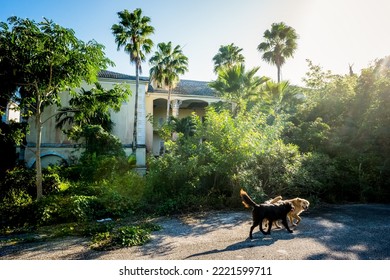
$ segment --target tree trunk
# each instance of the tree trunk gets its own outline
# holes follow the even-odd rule
[[[279,65],[277,65],[277,79],[278,83],[280,83],[281,77],[281,66]]]
[[[168,123],[169,119],[170,111],[171,95],[171,87],[168,87],[168,92],[167,105],[167,109],[166,120]]]
[[[38,199],[42,198],[43,194],[42,185],[42,180],[43,182],[42,176],[41,155],[40,157],[41,151],[42,127],[41,118],[41,102],[39,94],[38,95],[37,105],[36,112],[36,161],[35,166],[36,164],[36,179],[37,199]]]
[[[132,148],[134,154],[137,148],[137,133],[138,129],[137,125],[138,119],[138,108],[139,82],[139,64],[137,61],[136,66],[136,84],[135,103],[134,119],[133,138],[133,143]]]

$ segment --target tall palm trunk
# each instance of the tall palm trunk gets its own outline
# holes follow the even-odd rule
[[[168,123],[169,119],[170,111],[171,95],[172,88],[169,85],[168,90],[167,106],[166,120]]]
[[[133,138],[133,146],[132,148],[134,154],[137,148],[137,137],[138,125],[137,127],[138,119],[138,104],[139,86],[139,62],[137,62],[136,65],[136,84],[135,103],[134,119]]]

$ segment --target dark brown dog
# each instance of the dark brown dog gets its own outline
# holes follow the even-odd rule
[[[293,232],[289,227],[287,221],[287,214],[294,209],[293,205],[289,202],[282,202],[277,205],[271,204],[258,204],[253,201],[245,191],[241,189],[240,194],[243,203],[245,207],[250,208],[248,207],[253,207],[252,213],[253,219],[253,223],[250,229],[249,238],[252,239],[252,233],[254,228],[259,225],[261,232],[265,235],[270,233],[273,222],[278,220],[282,220],[282,223],[288,231],[288,232],[292,233]],[[268,230],[264,231],[262,224],[263,219],[267,219],[269,221],[268,226]]]

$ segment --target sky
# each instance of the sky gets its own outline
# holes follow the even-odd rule
[[[11,16],[34,19],[37,23],[45,17],[64,27],[73,29],[77,37],[84,41],[95,40],[106,47],[105,53],[116,65],[109,70],[131,75],[135,75],[135,66],[130,63],[129,56],[122,49],[118,50],[111,29],[112,25],[118,23],[119,19],[117,13],[125,9],[132,11],[137,8],[141,8],[144,15],[150,17],[155,30],[151,38],[155,44],[171,41],[174,46],[179,45],[189,60],[189,71],[180,79],[211,81],[216,79],[212,58],[217,53],[220,46],[232,43],[243,49],[247,69],[259,66],[258,76],[267,76],[276,80],[276,67],[263,61],[257,47],[263,40],[264,31],[270,28],[272,23],[282,22],[294,28],[299,37],[298,46],[293,58],[288,59],[282,69],[282,78],[300,86],[308,69],[307,58],[315,64],[336,74],[348,74],[350,64],[356,74],[363,68],[367,68],[375,60],[390,55],[390,1],[386,0],[236,0],[83,0],[0,0],[0,21],[4,22]],[[150,54],[142,65],[144,76],[148,76]]]

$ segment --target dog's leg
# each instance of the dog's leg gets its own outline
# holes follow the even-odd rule
[[[254,221],[250,229],[249,238],[252,239],[253,237],[252,233],[254,229],[258,224],[258,223]],[[261,227],[261,223],[260,225],[260,229],[263,229]]]
[[[260,231],[265,235],[268,233],[265,231],[264,230],[263,226],[262,228],[263,222],[261,221],[265,220],[267,221],[266,223],[268,226],[269,229],[271,224],[272,227],[272,221],[271,221],[267,219],[262,218],[261,220],[260,227]]]
[[[297,226],[298,224],[301,220],[301,218],[297,215],[299,214],[295,214],[289,213],[288,216],[290,221],[293,226]],[[297,221],[298,222],[294,222],[294,217]]]
[[[294,223],[294,214],[290,213],[287,214],[289,215],[287,215],[292,226],[293,226],[297,225]]]
[[[268,219],[263,219],[262,223],[260,223],[259,228],[260,231],[261,229],[261,227],[266,228],[267,227],[269,222]]]
[[[266,234],[270,235],[268,234],[271,234],[271,229],[274,222],[273,220],[269,220],[268,225],[268,229],[266,233]]]
[[[282,223],[288,231],[288,232],[292,233],[293,231],[289,228],[287,220],[287,218],[286,216],[283,220],[282,218]]]
[[[296,221],[295,225],[296,226],[300,223],[301,219],[299,215],[295,215],[295,218],[297,219],[297,223]]]

